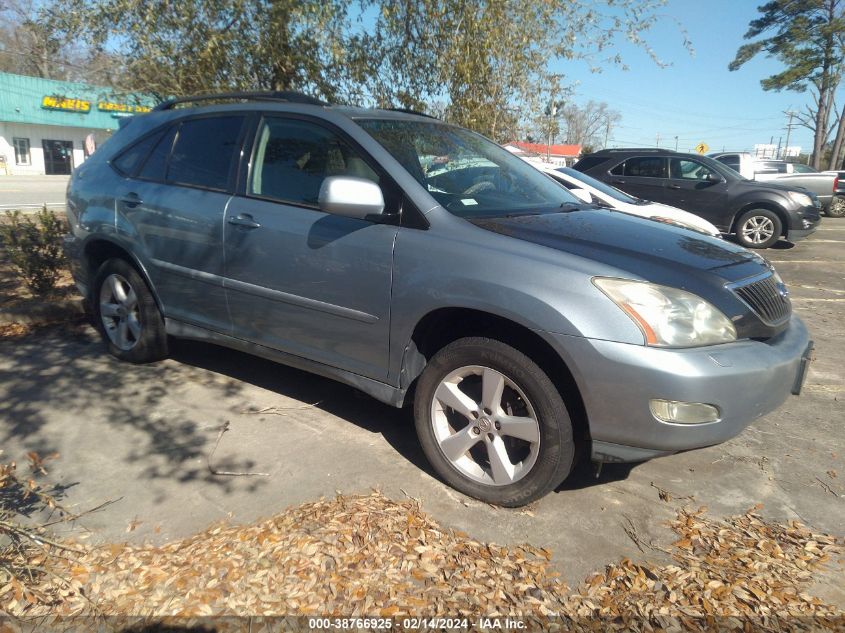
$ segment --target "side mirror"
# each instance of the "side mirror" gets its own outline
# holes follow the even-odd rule
[[[344,176],[331,176],[323,180],[318,196],[318,205],[322,212],[343,216],[363,219],[371,215],[379,215],[383,213],[385,204],[381,188],[375,183],[368,179]]]
[[[706,179],[708,181],[706,182],[714,183],[718,183],[723,181],[722,177],[718,174],[714,173],[709,173]]]
[[[591,194],[587,190],[579,188],[574,188],[569,190],[571,194],[587,204],[591,204],[593,201]]]

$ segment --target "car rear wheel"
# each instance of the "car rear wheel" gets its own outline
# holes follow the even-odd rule
[[[159,360],[167,356],[167,338],[163,319],[154,298],[147,285],[132,265],[122,259],[111,259],[103,263],[96,275],[93,287],[95,291],[93,304],[95,323],[110,353],[119,359],[135,363],[144,363]]]
[[[835,196],[832,201],[826,212],[829,217],[833,217],[838,218],[845,217],[845,197]]]
[[[464,338],[450,344],[435,354],[424,370],[417,387],[414,406],[417,432],[427,458],[439,475],[451,486],[468,495],[489,503],[513,507],[526,504],[548,493],[564,480],[571,470],[575,453],[571,420],[559,392],[541,368],[524,354],[502,342],[487,338]]]
[[[779,240],[782,230],[782,224],[780,218],[773,212],[767,209],[753,209],[743,214],[738,221],[736,233],[738,241],[745,247],[759,249],[768,248]]]

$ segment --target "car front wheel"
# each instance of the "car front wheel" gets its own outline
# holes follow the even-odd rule
[[[464,338],[450,344],[435,354],[424,370],[417,387],[414,406],[417,432],[427,458],[439,475],[451,486],[468,495],[489,503],[513,507],[526,504],[548,493],[564,480],[571,470],[575,454],[571,421],[565,405],[556,387],[538,365],[521,352],[499,341],[487,338]]]
[[[753,209],[743,214],[738,221],[736,233],[738,241],[745,247],[759,249],[768,248],[779,240],[782,230],[782,224],[780,218],[773,212],[767,209]]]

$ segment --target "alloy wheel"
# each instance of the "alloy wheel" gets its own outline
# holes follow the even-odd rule
[[[773,221],[769,218],[764,216],[752,216],[745,221],[741,227],[741,231],[743,235],[750,243],[759,244],[765,243],[773,236],[775,229]]]
[[[522,389],[509,377],[492,368],[479,366],[465,366],[452,371],[440,382],[432,400],[430,417],[436,441],[442,453],[461,474],[477,482],[493,486],[502,486],[517,482],[530,472],[536,461],[540,444],[540,425],[534,408]]]
[[[122,351],[127,351],[132,349],[140,339],[142,329],[138,299],[135,291],[126,279],[118,274],[111,274],[104,280],[100,290],[99,308],[101,321],[105,331],[112,343]]]

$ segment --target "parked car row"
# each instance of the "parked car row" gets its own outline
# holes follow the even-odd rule
[[[638,461],[725,441],[802,389],[812,348],[807,329],[792,311],[786,288],[774,269],[756,253],[705,233],[589,204],[502,147],[465,129],[414,113],[333,106],[296,93],[235,94],[180,98],[131,118],[72,175],[68,189],[66,249],[77,281],[110,354],[130,363],[152,362],[167,356],[169,336],[197,339],[258,355],[344,382],[388,404],[412,408],[421,447],[439,477],[458,490],[488,502],[510,506],[523,505],[553,490],[569,475],[579,455],[600,463]],[[818,208],[811,196],[773,185],[750,184],[713,159],[641,150],[601,152],[584,158],[582,169],[639,197],[663,202],[682,197],[723,230],[737,229],[753,245],[767,244],[771,235],[809,233],[818,221]],[[757,218],[770,220],[768,237],[749,228]],[[706,200],[705,191],[716,192],[718,203]]]
[[[651,148],[603,150],[583,157],[574,165],[575,169],[622,190],[636,197],[677,207],[705,218],[725,234],[734,234],[742,245],[751,248],[768,248],[782,237],[795,241],[811,234],[819,223],[820,202],[813,192],[772,182],[749,181],[731,168],[710,157]]]
[[[721,152],[709,154],[709,156],[727,165],[749,180],[754,180],[763,182],[775,180],[779,184],[806,189],[818,195],[822,211],[836,218],[835,212],[830,214],[831,207],[841,208],[841,204],[833,205],[836,186],[835,181],[837,176],[836,171],[820,172],[810,166],[781,160],[761,159],[756,159],[748,152]]]

